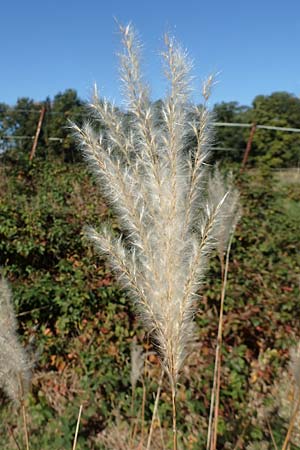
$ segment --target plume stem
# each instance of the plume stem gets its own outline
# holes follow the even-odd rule
[[[172,404],[172,413],[173,433],[173,450],[177,450],[178,446],[177,447],[178,442],[177,433],[177,421],[176,394],[176,389],[175,380],[173,379],[171,383]]]
[[[149,431],[147,445],[146,450],[150,450],[151,443],[154,426],[154,424],[158,408],[159,400],[161,391],[162,383],[164,375],[164,368],[162,368],[162,369],[158,385],[155,401],[153,411],[150,429]]]
[[[214,378],[212,391],[210,412],[207,443],[207,449],[216,450],[217,442],[218,414],[219,415],[220,386],[221,374],[221,354],[223,335],[223,330],[224,308],[225,299],[227,282],[229,265],[229,260],[233,236],[232,232],[227,247],[225,263],[224,265],[224,259],[221,260],[222,274],[222,284],[221,295],[218,330],[216,351],[215,356]]]
[[[292,416],[290,420],[289,425],[287,432],[282,448],[282,450],[286,450],[288,447],[288,446],[291,436],[293,429],[294,428],[298,413],[299,413],[300,405],[300,397],[299,395],[292,415]]]
[[[25,440],[26,450],[29,450],[29,440],[28,425],[26,409],[24,395],[24,390],[23,385],[22,378],[20,374],[18,374],[19,381],[20,399],[22,413],[23,425]]]

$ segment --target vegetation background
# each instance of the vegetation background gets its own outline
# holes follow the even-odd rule
[[[83,163],[66,126],[68,118],[79,122],[83,118],[85,106],[74,90],[68,90],[40,104],[24,97],[13,107],[0,105],[1,158],[0,193],[0,265],[12,286],[22,342],[34,347],[36,364],[28,407],[30,441],[32,449],[62,449],[71,448],[79,407],[84,406],[77,449],[105,449],[103,435],[118,423],[119,434],[140,415],[138,409],[146,389],[148,402],[145,412],[145,427],[149,422],[160,371],[158,361],[125,296],[117,287],[104,261],[100,260],[81,238],[83,225],[100,223],[111,214],[99,197],[98,188]],[[293,182],[290,171],[282,175],[272,170],[278,168],[298,168],[299,162],[300,134],[258,129],[255,134],[247,170],[240,174],[240,165],[250,129],[217,128],[213,158],[220,161],[224,170],[233,170],[241,198],[243,215],[233,242],[225,310],[219,441],[219,448],[245,448],[252,442],[270,441],[267,421],[279,442],[286,425],[285,417],[269,413],[276,382],[282,378],[282,370],[289,356],[289,349],[300,337],[299,304],[299,244],[300,190],[299,173]],[[178,394],[178,422],[183,449],[199,449],[205,447],[218,319],[218,312],[221,284],[217,256],[212,262],[197,314],[198,338],[183,375]],[[256,123],[296,128],[300,126],[300,100],[289,93],[277,92],[269,96],[256,96],[251,107],[242,107],[235,102],[216,104],[214,108],[216,121]],[[1,400],[0,449],[11,450],[17,448],[16,441],[22,445],[23,436],[19,416],[3,396]],[[130,378],[130,354],[134,336],[148,353],[142,377],[137,384],[133,411]],[[169,429],[172,415],[169,396],[167,388],[162,395],[156,432]],[[23,138],[34,136],[41,106],[46,106],[46,113],[39,140],[36,157],[28,163],[32,140]],[[143,436],[143,427],[139,422],[138,433]],[[300,448],[295,437],[292,448]],[[167,449],[168,435],[164,438]]]

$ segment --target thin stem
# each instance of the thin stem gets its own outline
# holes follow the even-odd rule
[[[6,427],[8,428],[8,430],[12,437],[18,449],[19,450],[21,450],[20,446],[14,434],[13,428],[10,426]]]
[[[159,381],[156,395],[153,412],[152,417],[151,424],[149,432],[146,450],[150,450],[151,441],[153,432],[154,424],[157,412],[159,401],[162,384],[163,379],[164,375],[164,370],[162,367],[162,369]]]
[[[223,325],[224,307],[229,265],[229,259],[232,241],[233,239],[233,233],[232,233],[227,247],[225,264],[221,259],[222,273],[222,283],[220,307],[218,330],[216,351],[215,358],[214,379],[213,384],[209,422],[209,426],[207,444],[207,450],[216,450],[217,444],[217,433],[219,409],[220,393],[221,369],[221,355],[222,341]]]
[[[26,446],[26,450],[29,450],[29,438],[28,434],[27,419],[26,410],[25,405],[23,399],[22,402],[22,412],[23,420],[24,430]]]
[[[142,380],[143,391],[142,404],[142,410],[141,423],[142,421],[141,427],[141,429],[142,445],[144,441],[144,433],[145,417],[145,413],[146,395],[146,387],[144,381]]]
[[[146,394],[146,387],[144,382],[142,379],[143,392],[142,403],[139,409],[138,413],[135,417],[135,419],[132,433],[130,437],[130,448],[133,447],[138,432],[139,418],[141,417],[140,422],[141,420],[141,443],[143,446],[144,436],[144,428],[145,414]]]
[[[72,450],[75,450],[77,444],[77,440],[78,436],[80,422],[83,406],[84,405],[80,405],[77,421],[75,433],[73,444]]]
[[[131,406],[131,416],[134,416],[134,412],[135,396],[135,387],[133,387],[132,390]]]
[[[300,402],[300,396],[299,394],[297,401],[296,406],[290,421],[287,433],[285,438],[284,443],[282,447],[282,450],[286,450],[290,440],[291,434],[293,430],[297,416],[299,412]]]
[[[134,411],[135,395],[135,387],[132,387],[131,405],[131,418],[133,419],[135,418],[131,423],[133,424],[131,426],[130,441],[132,445],[132,440],[134,435],[135,425],[136,421],[137,419],[135,417],[134,415]]]
[[[210,409],[209,420],[208,429],[207,440],[207,444],[206,449],[209,450],[211,442],[211,437],[213,426],[213,416],[215,400],[216,385],[217,379],[217,365],[216,363],[217,355],[215,355],[215,359],[214,374],[212,390],[211,397]]]
[[[131,438],[130,441],[130,445],[133,446],[133,443],[136,437],[138,425],[138,416],[135,417],[134,425]],[[139,410],[139,415],[140,413],[141,407]]]
[[[268,420],[267,421],[267,425],[272,441],[272,442],[274,446],[275,450],[278,450],[278,447],[276,443],[272,429]]]
[[[24,398],[24,388],[22,378],[20,372],[18,375],[19,385],[19,389],[21,406],[23,422],[24,433],[25,437],[26,450],[29,450],[29,436],[28,432],[27,419],[25,403]]]
[[[248,428],[249,424],[250,423],[246,423],[246,424],[243,429],[241,435],[239,436],[237,441],[233,449],[233,450],[237,450],[241,448],[241,446],[243,443],[243,439],[246,432]]]
[[[163,450],[166,450],[166,444],[165,444],[163,432],[161,422],[159,415],[159,413],[157,413],[157,418],[160,431],[161,442]]]
[[[172,389],[172,412],[173,432],[173,450],[177,450],[177,420],[176,401],[176,388],[174,380],[172,380],[171,391]]]

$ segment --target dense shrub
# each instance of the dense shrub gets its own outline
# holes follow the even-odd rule
[[[70,448],[80,403],[84,406],[78,448],[99,448],[98,435],[118,414],[125,421],[131,422],[130,363],[130,346],[135,333],[146,350],[150,349],[147,337],[140,328],[124,295],[116,286],[104,262],[98,259],[82,240],[81,230],[84,224],[101,222],[111,213],[99,200],[97,189],[81,164],[69,165],[58,159],[46,162],[37,159],[33,165],[13,163],[1,166],[0,207],[0,263],[12,286],[23,343],[33,342],[38,355],[28,411],[32,449]],[[299,263],[298,240],[300,185],[281,183],[274,177],[262,177],[256,172],[237,177],[243,205],[243,216],[233,243],[225,315],[220,433],[220,447],[226,442],[233,445],[242,434],[245,443],[267,437],[267,429],[261,429],[253,397],[261,399],[287,358],[290,344],[300,336],[299,310]],[[220,290],[218,257],[211,264],[208,282],[204,289],[197,319],[199,327],[199,337],[179,389],[179,414],[178,421],[184,448],[199,449],[204,445],[212,376]],[[3,399],[1,409],[0,447],[9,450],[15,448],[12,431],[22,440],[21,426],[19,436],[15,429],[17,418]],[[151,419],[152,397],[156,390],[159,368],[156,357],[150,353],[144,375],[148,398],[147,420]],[[159,411],[163,427],[170,424],[171,417],[168,394],[162,397]],[[142,385],[138,383],[136,406],[143,395]],[[262,357],[268,358],[268,364],[262,365]]]

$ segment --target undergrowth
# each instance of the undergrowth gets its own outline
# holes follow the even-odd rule
[[[98,223],[112,214],[99,200],[99,192],[81,164],[69,165],[57,160],[45,162],[37,159],[32,167],[18,164],[4,166],[0,199],[0,264],[13,289],[14,302],[23,342],[35,345],[38,356],[33,381],[33,389],[27,403],[31,449],[69,448],[73,438],[79,407],[83,403],[83,412],[77,449],[101,448],[103,430],[113,429],[117,420],[122,424],[131,423],[138,411],[143,395],[143,384],[138,380],[134,416],[131,411],[130,350],[134,335],[148,354],[142,379],[149,399],[145,413],[145,424],[149,424],[160,371],[157,357],[152,353],[148,337],[136,321],[130,304],[116,286],[105,262],[95,258],[82,239],[81,230],[85,223]],[[291,345],[299,340],[299,258],[297,234],[300,193],[299,185],[279,184],[272,175],[259,177],[257,173],[240,175],[238,181],[244,216],[237,229],[233,244],[225,308],[223,359],[219,432],[219,448],[233,447],[241,437],[243,449],[251,442],[270,441],[268,427],[262,424],[261,410],[270,400],[268,396],[288,357]],[[204,433],[208,414],[212,379],[220,288],[218,263],[216,258],[212,262],[196,319],[199,326],[198,336],[182,378],[178,393],[178,418],[179,438],[186,449],[205,448]],[[1,411],[0,447],[9,450],[17,448],[13,436],[20,442],[24,439],[19,417],[3,397]],[[158,406],[162,429],[168,429],[171,422],[170,400],[167,388]],[[280,430],[286,426],[283,419],[273,419],[274,437],[280,441]],[[293,204],[293,213],[287,206]]]

